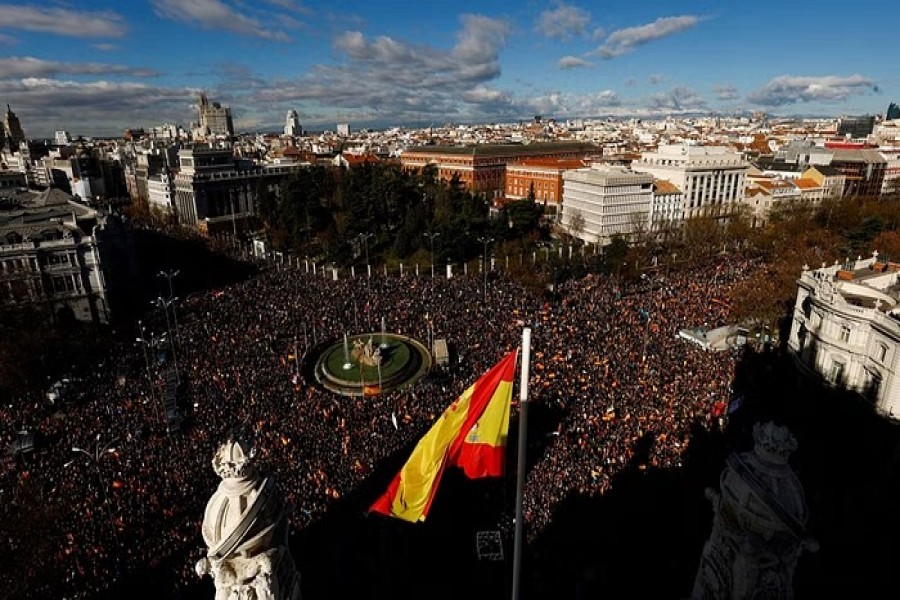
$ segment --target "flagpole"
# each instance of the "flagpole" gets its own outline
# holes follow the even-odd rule
[[[526,464],[527,413],[528,403],[528,388],[531,344],[531,329],[526,327],[523,331],[522,346],[522,360],[519,396],[519,425],[516,493],[514,548],[512,594],[512,600],[519,600],[524,525],[523,510],[523,502]]]

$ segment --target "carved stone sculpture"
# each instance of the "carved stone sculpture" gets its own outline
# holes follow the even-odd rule
[[[805,527],[808,516],[803,490],[799,481],[788,463],[788,458],[797,446],[796,440],[786,428],[772,423],[758,424],[754,426],[754,451],[730,455],[720,478],[721,493],[707,487],[706,496],[712,503],[715,515],[711,535],[704,547],[692,594],[692,600],[789,600],[793,598],[793,577],[798,558],[804,550],[817,551],[818,543],[807,534]]]
[[[201,577],[208,574],[213,578],[216,590],[215,600],[300,600],[299,576],[288,548],[287,537],[287,517],[283,500],[273,477],[264,477],[258,474],[253,462],[255,453],[245,440],[230,439],[219,447],[213,458],[212,467],[222,479],[216,491],[207,503],[202,526],[202,534],[208,548],[207,555],[196,564],[195,570]]]

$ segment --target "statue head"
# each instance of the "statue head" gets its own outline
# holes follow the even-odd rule
[[[790,456],[797,447],[797,440],[786,427],[770,422],[756,423],[753,428],[754,452],[757,456],[768,463],[781,464],[786,464]]]
[[[214,471],[223,479],[240,478],[250,476],[253,471],[253,461],[256,451],[248,441],[232,436],[219,447],[213,457],[212,464]]]

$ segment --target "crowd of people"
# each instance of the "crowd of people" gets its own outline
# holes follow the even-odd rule
[[[141,565],[176,564],[184,582],[196,580],[191,566],[205,549],[199,532],[205,504],[219,482],[209,463],[215,449],[236,427],[251,435],[265,468],[275,473],[292,507],[291,524],[297,532],[323,518],[392,454],[414,442],[461,392],[520,342],[523,326],[534,329],[529,401],[548,407],[556,420],[541,443],[547,446],[528,468],[525,495],[526,528],[531,539],[551,523],[556,505],[569,494],[602,495],[611,488],[616,472],[635,459],[635,444],[640,438],[653,441],[643,467],[677,467],[690,439],[691,426],[715,427],[730,390],[737,352],[707,352],[676,337],[680,328],[729,323],[729,289],[758,265],[727,256],[702,269],[650,273],[632,282],[596,274],[561,284],[552,297],[522,286],[502,272],[431,278],[430,273],[332,279],[302,263],[270,265],[249,280],[223,289],[192,294],[172,308],[168,316],[175,352],[158,357],[159,348],[134,342],[166,331],[168,321],[159,310],[145,320],[146,331],[123,332],[102,363],[72,382],[74,402],[63,409],[49,405],[37,390],[30,403],[2,408],[0,433],[7,442],[20,428],[38,432],[45,444],[26,456],[5,458],[2,488],[7,518],[21,517],[23,532],[10,538],[20,571],[3,576],[2,586],[15,597],[90,598]],[[297,373],[318,348],[350,334],[381,330],[382,318],[388,331],[423,339],[446,338],[455,350],[452,366],[407,388],[364,397],[342,397],[320,388]],[[166,370],[177,367],[181,384],[179,395],[186,419],[180,432],[166,435],[162,401]]]

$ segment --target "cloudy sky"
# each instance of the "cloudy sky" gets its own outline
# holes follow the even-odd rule
[[[880,0],[852,6],[819,3],[802,10],[788,10],[781,1],[698,0],[623,2],[598,1],[494,0],[377,0],[330,2],[307,0],[45,0],[37,2],[0,3],[0,103],[10,103],[30,137],[44,137],[61,128],[75,135],[120,135],[125,128],[196,121],[196,94],[200,90],[231,108],[240,131],[279,131],[289,108],[297,110],[306,129],[333,129],[336,122],[349,122],[352,128],[456,122],[508,122],[540,114],[559,118],[613,115],[673,115],[696,111],[764,110],[773,114],[878,114],[892,101],[900,101],[900,75],[892,58],[900,5]]]

